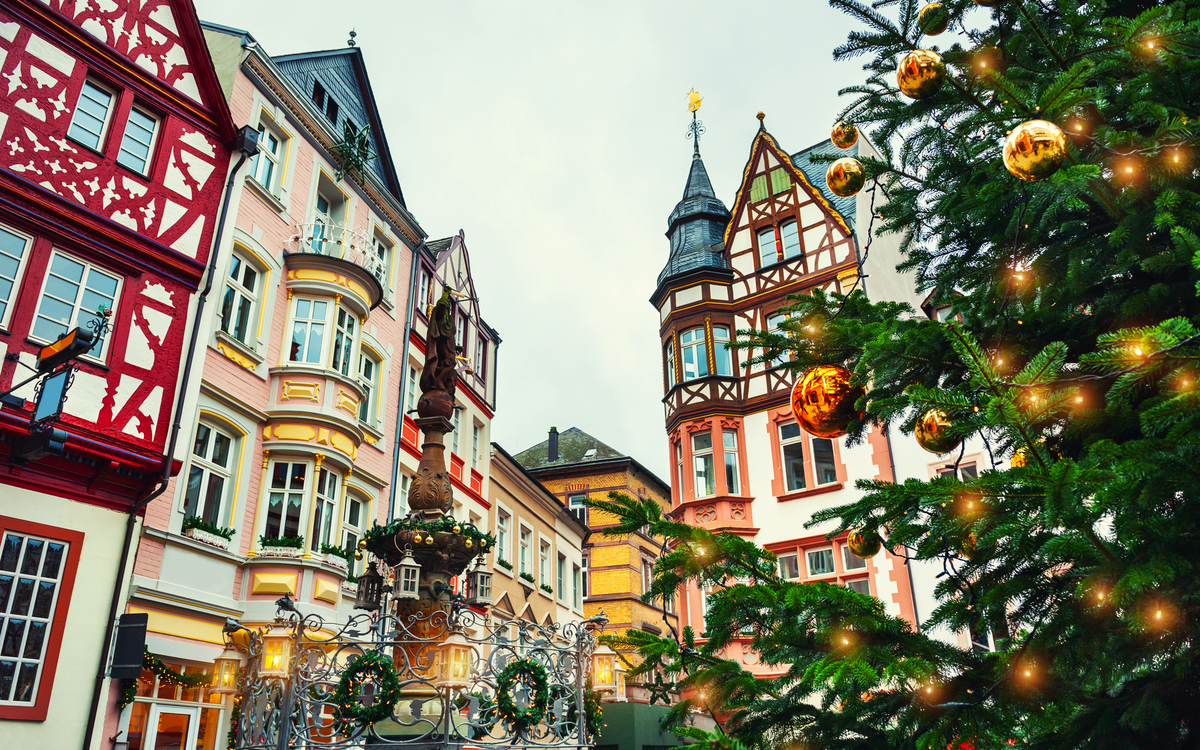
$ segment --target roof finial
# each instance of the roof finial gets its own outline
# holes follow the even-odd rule
[[[689,100],[688,108],[691,113],[693,118],[688,130],[687,137],[694,139],[694,156],[699,157],[699,144],[700,136],[706,131],[701,121],[698,120],[696,113],[702,104],[702,99],[698,92],[693,88],[688,94]]]
[[[760,124],[759,126],[760,130],[765,130],[765,112],[760,111],[756,114],[756,118],[759,120]]]
[[[352,29],[349,34],[350,38],[347,42],[348,47],[356,47],[355,37],[357,36],[356,31]]]

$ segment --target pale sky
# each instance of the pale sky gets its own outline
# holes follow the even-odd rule
[[[708,2],[579,2],[292,0],[285,2],[194,0],[202,19],[250,31],[271,56],[343,47],[353,26],[363,52],[408,207],[432,239],[464,231],[484,319],[500,333],[498,400],[491,438],[513,454],[545,439],[549,426],[581,428],[668,479],[657,313],[648,301],[669,252],[666,218],[682,194],[692,152],[686,94],[693,87],[703,95],[701,152],[718,196],[730,205],[762,110],[771,133],[790,154],[824,139],[844,103],[836,91],[866,78],[858,61],[834,64],[831,53],[856,23],[819,0]]]

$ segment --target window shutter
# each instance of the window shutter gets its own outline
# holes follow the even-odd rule
[[[148,620],[148,613],[129,613],[120,615],[113,651],[113,656],[109,674],[110,678],[136,679],[141,675]]]

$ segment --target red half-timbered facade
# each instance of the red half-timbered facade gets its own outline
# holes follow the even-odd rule
[[[159,486],[164,470],[192,313],[216,231],[234,127],[207,52],[193,6],[188,0],[13,0],[0,6],[0,354],[0,390],[7,391],[29,377],[39,349],[70,329],[106,319],[110,330],[77,365],[59,425],[69,436],[62,456],[49,455],[22,466],[12,463],[12,446],[27,434],[35,393],[34,382],[17,389],[0,411],[0,639],[0,733],[14,746],[81,746],[97,672],[108,655],[104,637],[123,559],[127,513]]]
[[[745,536],[779,555],[781,577],[796,581],[827,580],[878,596],[891,613],[916,621],[912,588],[904,561],[884,551],[869,561],[854,557],[845,546],[845,534],[826,539],[832,526],[805,527],[817,510],[854,501],[856,478],[893,479],[889,438],[873,427],[865,445],[852,447],[807,433],[792,417],[789,397],[795,374],[783,366],[787,355],[766,365],[744,365],[752,352],[727,348],[739,330],[779,328],[790,295],[850,289],[858,275],[857,199],[840,199],[823,190],[824,165],[810,161],[812,154],[836,152],[828,141],[792,156],[760,125],[730,210],[715,196],[697,148],[682,199],[669,218],[671,253],[651,302],[660,312],[665,414],[675,517],[686,523]],[[686,590],[680,608],[682,623],[703,634],[707,591]],[[747,641],[731,646],[726,655],[765,675]],[[881,267],[872,273],[895,273]]]

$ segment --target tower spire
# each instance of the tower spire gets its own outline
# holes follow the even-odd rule
[[[696,114],[702,103],[702,98],[694,88],[688,93],[689,101],[688,108],[692,115],[692,121],[689,127],[686,137],[694,139],[694,158],[699,158],[699,145],[700,137],[705,131],[702,121],[699,121]]]

